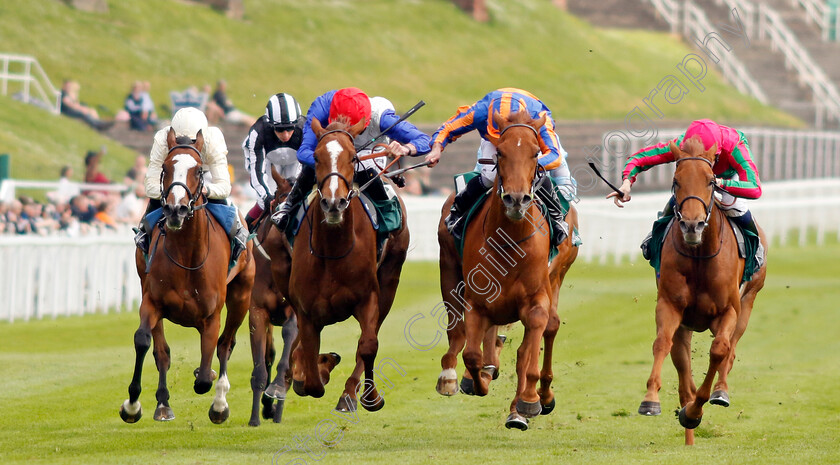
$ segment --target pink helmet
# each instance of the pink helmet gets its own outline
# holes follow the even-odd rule
[[[717,154],[721,152],[722,139],[723,139],[720,125],[709,119],[701,119],[691,123],[685,133],[684,140],[687,140],[694,136],[699,136],[703,144],[705,150],[709,150],[713,145],[717,144]]]

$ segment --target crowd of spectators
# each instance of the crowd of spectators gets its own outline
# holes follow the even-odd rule
[[[98,163],[103,151],[88,151],[86,158],[86,171],[84,179],[75,181],[72,166],[62,166],[56,189],[47,193],[44,202],[25,195],[9,201],[0,201],[0,235],[24,235],[31,234],[45,236],[55,235],[72,237],[109,232],[126,231],[139,223],[147,203],[143,180],[145,176],[146,158],[139,154],[134,165],[128,171],[123,180],[124,190],[102,189],[82,189],[82,184],[112,184],[98,169]]]

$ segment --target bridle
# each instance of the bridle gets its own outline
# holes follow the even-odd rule
[[[163,184],[163,180],[165,173],[165,166],[161,172],[160,182],[162,191],[161,198],[163,204],[166,204],[166,200],[172,189],[177,186],[182,187],[187,193],[189,199],[187,219],[192,218],[195,211],[204,208],[207,204],[196,205],[202,194],[204,184],[204,180],[200,169],[196,171],[196,175],[198,183],[197,190],[193,193],[185,183],[178,181],[174,181],[164,188]],[[188,149],[193,151],[198,155],[200,160],[201,154],[194,146],[182,144],[174,146],[169,150],[168,155],[177,149]]]
[[[358,190],[353,188],[352,182],[343,175],[335,170],[326,175],[321,179],[317,181],[317,192],[320,198],[324,198],[321,190],[326,181],[331,177],[337,177],[343,181],[348,191],[348,193],[344,199],[349,203],[358,194]],[[321,135],[318,140],[319,143],[326,136],[334,133],[343,134],[350,138],[351,145],[354,141],[354,136],[344,129],[334,129],[326,132]],[[354,154],[352,161],[354,168],[354,174],[355,172],[355,167],[359,162],[358,157]]]
[[[705,223],[709,222],[714,201],[714,197],[715,189],[713,189],[710,200],[707,202],[702,198],[698,196],[692,195],[685,197],[679,204],[675,204],[674,209],[675,214],[678,220],[682,221],[682,215],[681,211],[684,203],[689,200],[693,199],[701,202],[706,212]],[[677,167],[682,161],[697,160],[703,161],[708,164],[710,168],[713,168],[713,162],[703,157],[685,157],[687,158],[682,158],[676,161]],[[672,193],[675,194],[676,178],[672,187]]]
[[[502,176],[498,169],[498,153],[495,162],[490,160],[479,160],[479,163],[484,164],[495,164],[496,166],[497,175],[499,179],[497,194],[502,198],[504,198],[505,194],[503,177]],[[528,124],[520,123],[515,123],[506,127],[500,132],[499,137],[501,139],[505,132],[514,127],[524,127],[530,129],[534,134],[536,139],[539,141],[539,133],[534,127]],[[532,199],[535,198],[535,187],[541,178],[538,173],[542,168],[538,163],[536,168],[531,187],[530,195]],[[539,151],[534,154],[534,158],[537,158],[540,152]]]

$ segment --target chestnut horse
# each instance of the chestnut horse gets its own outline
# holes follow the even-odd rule
[[[335,408],[340,411],[356,411],[358,402],[357,392],[362,389],[361,404],[371,412],[384,407],[384,400],[377,391],[373,379],[374,362],[378,349],[378,332],[393,303],[409,241],[404,205],[400,199],[403,222],[401,229],[390,234],[378,264],[376,234],[352,183],[357,160],[353,140],[364,128],[364,120],[351,127],[343,117],[323,128],[317,119],[311,120],[312,129],[319,141],[314,153],[317,182],[316,194],[300,228],[292,254],[291,271],[288,280],[288,294],[298,317],[299,343],[293,353],[293,388],[298,395],[322,397],[330,372],[317,364],[321,330],[326,326],[354,317],[360,324],[361,334],[358,344],[354,371],[345,383],[344,391]],[[280,284],[285,279],[279,266],[274,281]],[[361,383],[362,372],[366,382]]]
[[[551,363],[554,339],[560,324],[557,308],[560,287],[579,250],[569,237],[559,245],[559,253],[549,266],[549,229],[533,196],[538,169],[537,157],[540,153],[538,131],[545,122],[545,116],[535,121],[523,110],[506,119],[496,112],[492,118],[502,134],[494,143],[497,149],[497,175],[493,192],[477,212],[465,231],[463,258],[458,257],[453,238],[443,222],[455,196],[450,197],[443,207],[438,233],[440,250],[441,289],[449,316],[448,332],[449,348],[441,361],[442,369],[437,388],[440,394],[452,395],[457,392],[456,358],[463,348],[463,359],[469,374],[461,382],[466,394],[487,395],[489,382],[497,375],[500,340],[496,336],[496,326],[521,321],[525,327],[524,338],[518,350],[516,368],[518,383],[506,422],[508,428],[528,429],[528,418],[550,413],[556,403],[550,386],[553,376]],[[571,228],[578,227],[577,211],[572,207],[565,218]],[[539,368],[540,339],[544,339],[543,369]]]
[[[140,419],[142,412],[140,402],[142,365],[153,338],[154,344],[153,354],[159,374],[154,420],[165,421],[174,419],[174,413],[170,406],[166,377],[170,364],[170,349],[164,337],[163,318],[183,326],[196,328],[201,335],[201,362],[195,373],[194,391],[199,394],[209,392],[215,375],[211,367],[213,351],[217,350],[220,367],[216,388],[216,396],[208,413],[212,422],[223,423],[230,414],[225,396],[230,388],[227,373],[227,363],[235,342],[235,334],[247,314],[255,271],[250,242],[233,268],[229,270],[230,241],[226,232],[206,208],[206,199],[202,194],[203,185],[201,153],[204,146],[203,134],[199,132],[193,146],[188,139],[176,139],[174,130],[170,130],[167,139],[169,152],[163,164],[161,179],[163,211],[165,227],[155,228],[151,236],[150,262],[147,268],[143,253],[138,249],[136,253],[136,265],[142,288],[142,299],[139,309],[140,325],[134,336],[136,355],[134,374],[129,389],[129,398],[120,407],[120,416],[126,423],[133,423]],[[227,312],[224,330],[219,338],[221,310],[226,303]]]
[[[290,354],[296,345],[298,332],[297,321],[293,308],[273,278],[273,268],[280,268],[287,282],[289,269],[291,248],[284,233],[273,227],[267,209],[257,221],[256,237],[254,241],[254,256],[256,272],[249,313],[251,347],[254,366],[251,381],[253,395],[252,410],[249,426],[260,426],[260,403],[262,403],[262,416],[277,423],[281,422],[291,371]],[[287,196],[293,186],[272,168],[272,176],[277,186],[273,207]],[[282,326],[283,348],[277,366],[276,377],[268,384],[276,353],[273,334],[274,326]],[[320,355],[319,362],[330,370],[338,364],[340,357],[335,353]]]
[[[704,152],[702,141],[696,136],[683,142],[682,150],[672,143],[670,147],[676,162],[673,189],[675,200],[676,227],[671,227],[662,249],[656,308],[657,335],[653,345],[654,363],[647,385],[647,391],[638,413],[645,415],[658,415],[661,411],[658,392],[661,386],[661,370],[663,362],[669,352],[678,374],[680,406],[679,420],[685,431],[686,445],[694,444],[694,430],[700,423],[705,402],[728,407],[729,403],[727,377],[735,358],[735,348],[746,328],[756,296],[763,286],[766,274],[766,263],[753,275],[751,280],[740,286],[745,263],[739,256],[736,237],[726,217],[714,202],[715,176],[712,167],[715,162],[716,145]],[[709,329],[714,336],[710,351],[709,368],[699,389],[694,386],[691,370],[691,339],[693,331],[700,332]],[[767,244],[763,231],[759,230],[762,243]],[[712,384],[717,372],[718,380],[712,393]]]

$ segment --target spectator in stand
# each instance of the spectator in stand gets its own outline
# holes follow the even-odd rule
[[[75,182],[70,180],[73,175],[73,170],[70,165],[66,165],[61,168],[57,189],[54,191],[47,192],[47,198],[52,202],[58,205],[65,204],[74,196],[79,194],[80,190],[78,186]]]
[[[93,151],[88,151],[85,158],[85,165],[86,169],[85,178],[85,183],[92,184],[110,184],[111,180],[104,175],[99,169],[99,165],[101,158],[107,151],[106,146],[102,145],[99,152]]]
[[[246,114],[237,109],[227,95],[227,85],[225,80],[219,80],[216,89],[213,94],[212,98],[208,104],[208,121],[211,115],[215,117],[219,115],[224,115],[221,119],[226,122],[248,126],[253,125],[257,118]]]
[[[115,118],[118,121],[128,121],[130,129],[140,131],[149,131],[153,129],[156,123],[156,116],[154,110],[154,105],[146,87],[146,83],[139,81],[135,81],[124,103],[124,109],[119,112]]]
[[[20,200],[14,199],[9,204],[6,213],[6,228],[9,234],[24,234],[28,232],[26,228],[26,221],[22,218],[23,206]]]
[[[108,129],[115,123],[112,121],[102,121],[95,109],[79,101],[79,93],[80,87],[79,83],[73,80],[65,80],[62,86],[61,92],[60,113],[70,117],[82,120],[95,129],[103,131]]]
[[[132,189],[139,185],[143,187],[147,168],[146,156],[140,154],[136,156],[134,164],[126,173],[124,179],[124,183]]]

